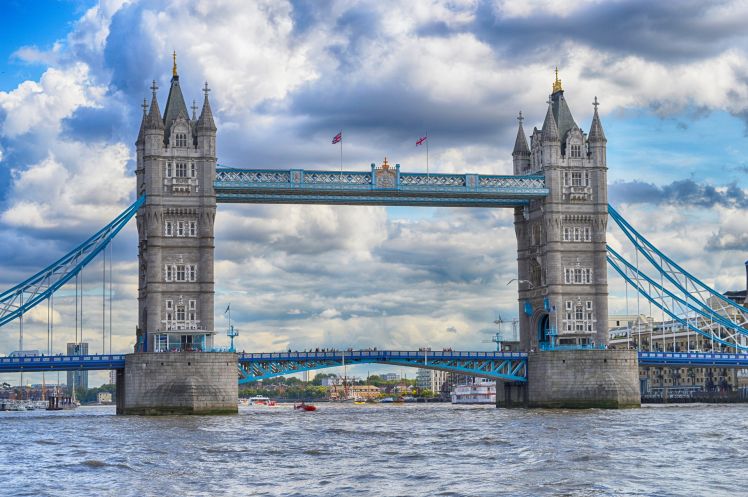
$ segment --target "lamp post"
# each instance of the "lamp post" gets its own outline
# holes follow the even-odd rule
[[[522,279],[513,278],[506,283],[507,286],[511,284],[512,282],[517,281],[519,285],[519,283],[523,283],[527,285],[528,285],[529,289],[535,289],[536,287],[532,282],[528,280]]]

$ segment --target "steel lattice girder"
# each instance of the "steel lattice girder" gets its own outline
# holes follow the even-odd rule
[[[378,363],[419,368],[440,370],[504,381],[526,381],[526,354],[521,353],[461,352],[440,352],[381,351],[377,352],[367,351],[349,351],[344,353],[340,352],[251,354],[241,354],[239,360],[239,383],[247,383],[306,371],[351,365]]]

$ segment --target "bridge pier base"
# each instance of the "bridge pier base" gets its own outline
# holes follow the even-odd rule
[[[124,415],[233,414],[238,412],[238,389],[237,354],[231,353],[177,352],[165,353],[140,353],[130,354],[125,357],[125,369],[117,372],[117,414]]]
[[[619,408],[640,407],[641,401],[637,353],[633,350],[560,350],[532,352],[528,354],[528,406],[550,408]]]
[[[497,382],[496,403],[496,408],[507,408],[528,407],[528,390],[526,382],[503,382],[503,392],[502,390],[502,382]]]

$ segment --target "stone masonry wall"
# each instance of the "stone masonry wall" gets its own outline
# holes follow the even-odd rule
[[[550,351],[530,353],[528,357],[528,399],[530,407],[573,408],[619,408],[640,406],[640,390],[637,355],[634,350],[570,350],[566,351]]]
[[[233,353],[216,353],[180,352],[178,353],[139,353],[126,355],[122,386],[118,378],[118,400],[120,389],[124,393],[122,405],[118,402],[117,414],[167,415],[172,414],[229,414],[238,412],[237,400],[238,396],[237,355]]]

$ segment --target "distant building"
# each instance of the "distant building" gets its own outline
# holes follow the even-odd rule
[[[417,388],[431,391],[437,395],[444,390],[445,384],[449,384],[451,380],[451,374],[445,371],[425,369],[418,368],[416,376],[416,384]]]
[[[98,392],[97,395],[97,403],[100,404],[111,404],[113,400],[112,393],[110,392]]]
[[[74,388],[79,388],[88,389],[88,371],[67,371],[67,384],[68,392],[72,392]],[[85,342],[79,343],[67,343],[67,355],[87,355],[89,350],[89,344]]]
[[[116,383],[116,370],[110,370],[109,373],[109,384],[115,385]]]
[[[385,381],[399,381],[401,376],[397,373],[384,373],[379,375],[382,380]]]

